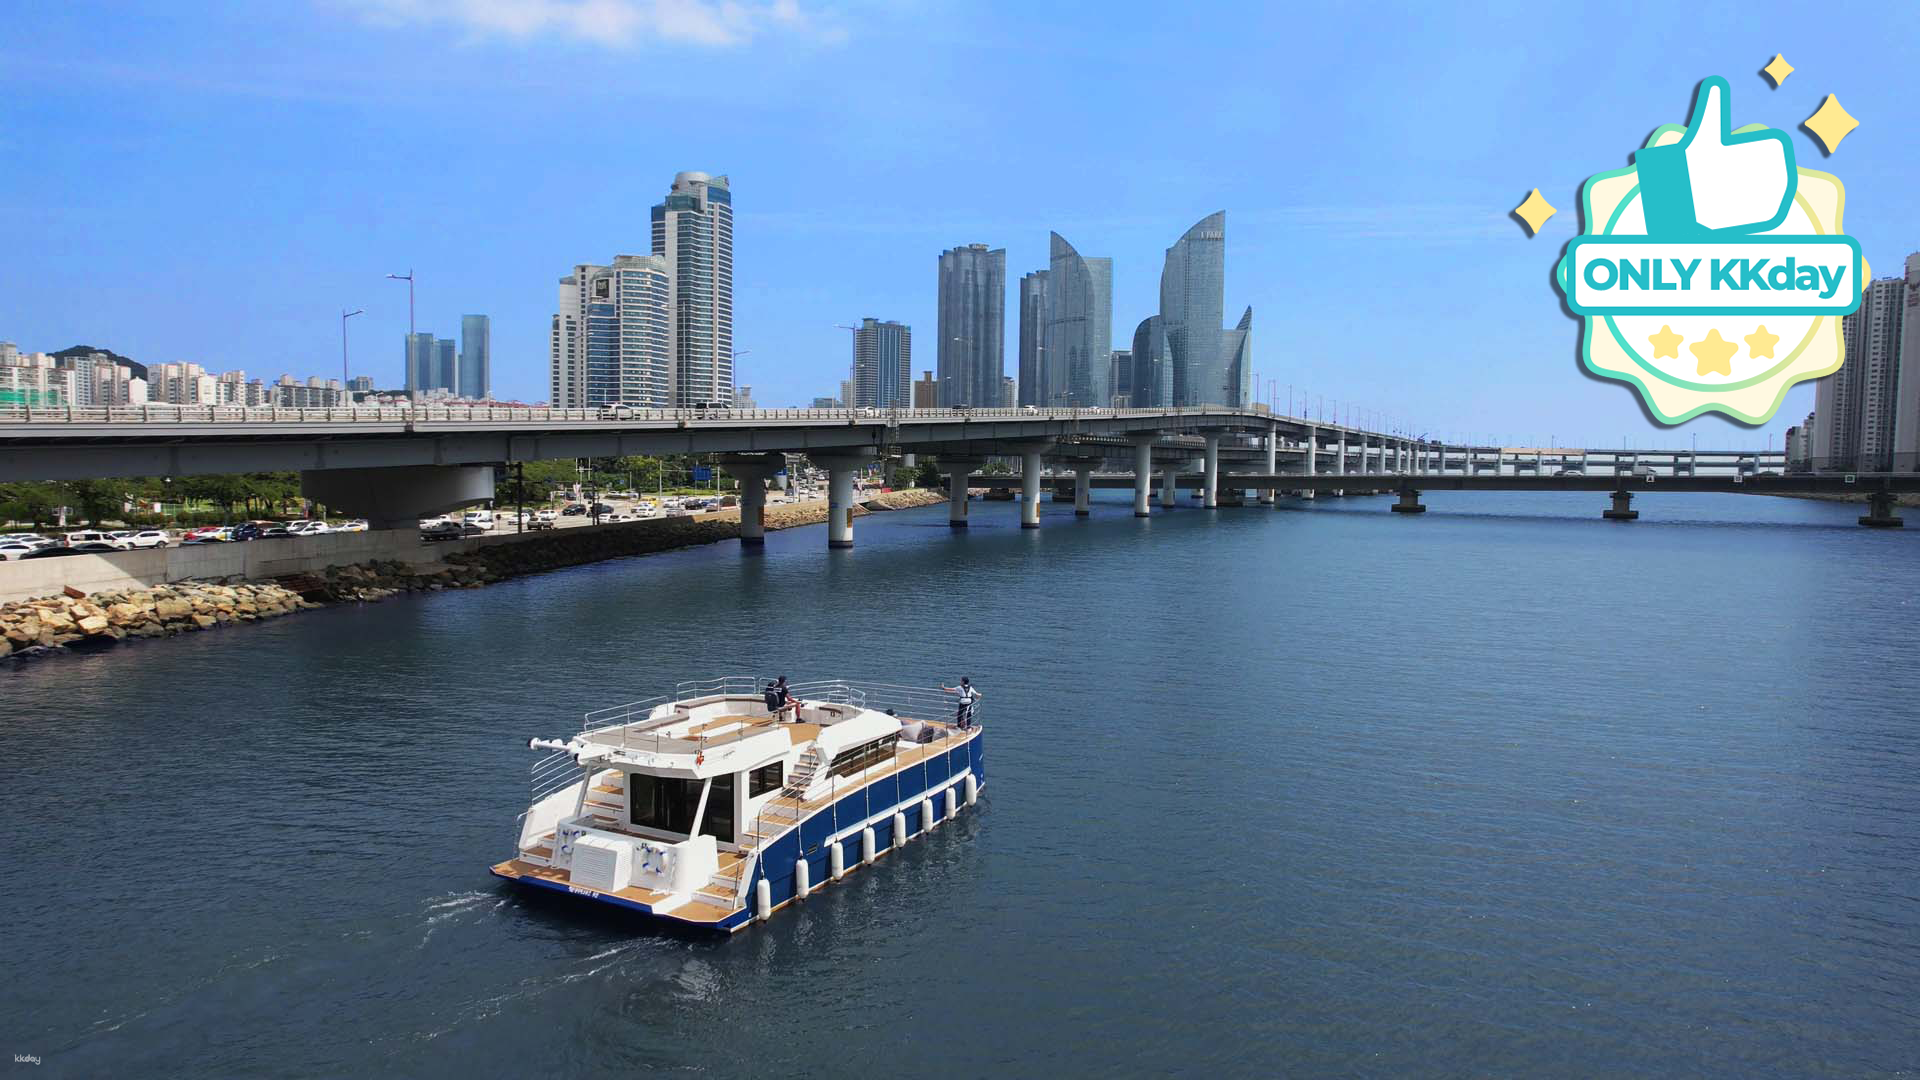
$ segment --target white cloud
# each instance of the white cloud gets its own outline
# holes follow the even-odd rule
[[[442,24],[464,29],[473,37],[518,40],[552,37],[617,49],[653,42],[725,47],[742,45],[763,34],[828,42],[843,40],[845,31],[802,9],[798,0],[333,0],[333,4],[370,22],[387,25]]]

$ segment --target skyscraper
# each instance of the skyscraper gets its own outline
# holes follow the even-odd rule
[[[939,256],[937,342],[937,374],[941,387],[942,406],[964,404],[985,407],[997,406],[1004,366],[1005,251],[978,243],[946,250]]]
[[[1226,384],[1234,396],[1229,404],[1244,406],[1251,404],[1255,396],[1251,387],[1250,350],[1250,338],[1252,311],[1249,305],[1234,329],[1222,331],[1222,353]]]
[[[457,392],[460,397],[477,400],[490,398],[490,318],[485,315],[462,315]]]
[[[1020,283],[1018,343],[1018,405],[1043,405],[1045,338],[1047,324],[1047,295],[1049,271],[1041,270],[1023,276]]]
[[[1222,354],[1222,334],[1224,275],[1224,212],[1217,212],[1196,223],[1166,251],[1160,285],[1160,309],[1171,355],[1176,405],[1236,403],[1229,395]]]
[[[611,266],[580,264],[559,283],[559,311],[553,316],[550,342],[552,402],[558,407],[592,407],[617,403],[640,407],[660,408],[672,406],[670,312],[671,279],[667,262],[659,256],[619,255]]]
[[[652,254],[665,260],[670,282],[669,310],[671,351],[670,380],[671,405],[730,404],[733,384],[733,234],[729,178],[691,171],[678,173],[665,200],[652,208]]]
[[[1897,471],[1920,471],[1920,253],[1913,253],[1905,261],[1905,291],[1896,393],[1895,428],[1892,468]]]
[[[1042,366],[1044,404],[1051,406],[1105,406],[1110,404],[1107,381],[1111,347],[1111,259],[1082,257],[1060,234],[1051,232],[1047,303],[1048,319]]]
[[[1161,316],[1155,315],[1141,321],[1134,334],[1131,355],[1134,371],[1132,382],[1132,406],[1137,407],[1170,407],[1174,400],[1172,365],[1166,336]]]
[[[1896,441],[1896,410],[1902,374],[1902,332],[1909,300],[1905,277],[1891,277],[1872,281],[1863,291],[1860,306],[1854,313],[1842,317],[1843,361],[1841,369],[1817,382],[1815,420],[1812,442],[1813,465],[1816,470],[1884,471],[1892,466]]]
[[[455,341],[450,339],[436,339],[434,346],[433,381],[431,388],[440,390],[450,394],[455,393],[460,377],[458,367],[458,353]]]
[[[405,336],[405,389],[410,397],[423,393],[435,385],[435,336],[430,332],[416,332]]]
[[[1114,350],[1111,356],[1109,375],[1110,394],[1116,406],[1131,406],[1133,402],[1133,363],[1131,351],[1126,349]]]
[[[854,407],[904,408],[911,406],[911,330],[905,325],[894,321],[882,322],[866,317],[854,334]]]

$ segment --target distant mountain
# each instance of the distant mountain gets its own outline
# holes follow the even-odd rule
[[[148,376],[146,366],[110,350],[87,345],[78,345],[50,354],[56,358],[83,357],[97,352],[107,355],[116,365],[128,368],[131,377],[144,379]]]

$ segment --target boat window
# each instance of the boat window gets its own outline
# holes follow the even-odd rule
[[[893,758],[897,749],[897,735],[890,734],[885,737],[843,749],[835,755],[830,766],[830,774],[836,776],[847,776]]]
[[[701,780],[655,776],[633,772],[628,778],[630,820],[633,825],[679,834],[691,834],[703,784]],[[734,807],[734,774],[715,776],[701,832],[728,843],[735,842]]]
[[[750,772],[748,797],[752,798],[780,788],[784,783],[784,761],[776,761]]]
[[[735,843],[734,811],[735,774],[728,773],[714,776],[700,832],[725,843]],[[697,780],[694,784],[697,794],[698,786]]]

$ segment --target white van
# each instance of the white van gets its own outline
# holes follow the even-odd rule
[[[495,518],[492,511],[484,510],[474,510],[465,512],[463,519],[463,524],[477,527],[484,530],[491,530],[495,524]]]

